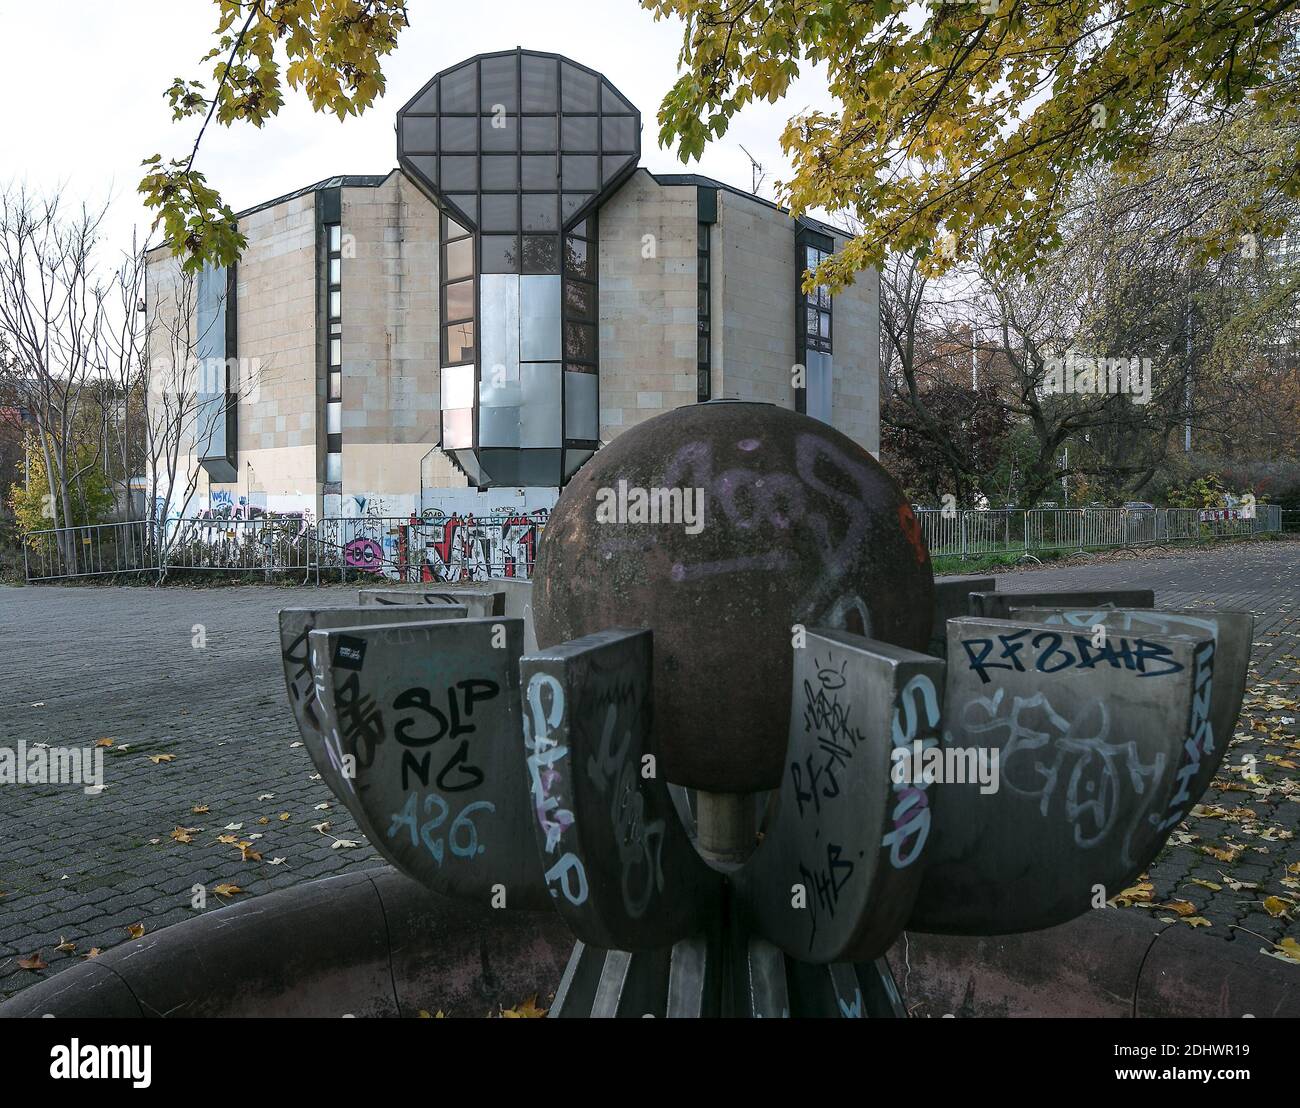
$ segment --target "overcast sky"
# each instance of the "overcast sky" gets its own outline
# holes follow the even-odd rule
[[[237,211],[335,174],[385,173],[396,165],[395,112],[436,72],[470,55],[519,46],[562,53],[605,74],[643,112],[642,164],[655,171],[699,172],[747,189],[752,178],[745,145],[769,172],[760,192],[772,198],[772,180],[786,174],[777,138],[789,114],[831,106],[821,74],[806,75],[783,103],[751,106],[698,162],[685,166],[658,145],[656,115],[660,100],[676,78],[681,26],[675,22],[657,22],[633,0],[410,0],[410,23],[385,65],[389,93],[361,117],[341,121],[312,113],[303,96],[286,90],[286,107],[264,128],[211,126],[204,138],[197,165]],[[71,200],[113,198],[113,213],[105,231],[112,246],[128,243],[132,224],[147,227],[149,216],[135,197],[142,159],[157,152],[167,159],[187,155],[199,127],[197,119],[173,124],[163,93],[174,76],[209,78],[196,62],[213,45],[216,5],[210,0],[41,0],[36,4],[0,3],[0,40],[7,48],[0,81],[0,188],[21,180],[39,191],[63,188]]]

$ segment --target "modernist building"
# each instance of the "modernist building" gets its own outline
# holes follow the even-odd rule
[[[565,57],[523,50],[474,57],[433,77],[397,114],[398,167],[386,175],[333,177],[239,214],[248,247],[230,271],[209,269],[199,276],[193,321],[199,357],[254,367],[239,388],[219,382],[205,402],[206,418],[190,459],[202,467],[196,508],[247,505],[265,510],[333,515],[509,514],[549,507],[578,466],[623,430],[668,409],[718,398],[756,399],[789,406],[826,420],[873,452],[878,450],[878,277],[870,272],[838,296],[800,291],[803,272],[845,241],[831,226],[791,216],[763,199],[702,176],[653,174],[639,165],[642,116],[609,79]],[[152,257],[150,295],[163,305],[175,289],[176,265],[164,249]],[[795,365],[806,366],[806,389],[795,388]]]

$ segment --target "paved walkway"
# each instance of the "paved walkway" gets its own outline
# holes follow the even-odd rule
[[[4,649],[4,677],[0,681],[0,745],[86,746],[105,739],[105,790],[88,796],[78,786],[0,785],[0,997],[72,964],[87,953],[126,941],[137,924],[150,931],[192,917],[195,886],[202,886],[208,911],[222,903],[216,885],[235,885],[247,896],[378,862],[378,857],[316,776],[287,709],[278,657],[275,614],[281,606],[352,603],[353,588],[141,588],[51,587],[0,589],[0,643]],[[998,585],[1005,590],[1132,585],[1156,588],[1158,601],[1175,605],[1249,608],[1258,618],[1251,688],[1232,760],[1254,753],[1262,786],[1228,773],[1203,801],[1231,814],[1196,818],[1151,869],[1151,903],[1186,902],[1193,909],[1143,909],[1171,919],[1180,911],[1209,923],[1205,933],[1262,944],[1234,928],[1245,927],[1272,941],[1300,933],[1287,917],[1267,914],[1266,896],[1299,898],[1293,832],[1300,823],[1300,752],[1294,723],[1300,679],[1300,542],[1230,547],[1201,554],[1002,574]],[[29,970],[18,964],[36,952],[48,968]],[[1220,851],[1230,862],[1203,853],[1206,846]]]

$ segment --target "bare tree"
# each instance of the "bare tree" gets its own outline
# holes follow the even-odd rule
[[[198,317],[198,278],[173,259],[147,269],[147,321],[145,326],[147,397],[144,432],[145,458],[148,474],[148,516],[158,524],[163,550],[174,536],[166,524],[171,516],[185,517],[197,491],[201,470],[197,450],[225,417],[226,406],[252,397],[260,382],[255,372],[242,373],[235,367],[212,364],[198,355],[208,344],[208,329],[216,325],[215,319],[203,323]]]
[[[95,249],[105,210],[85,207],[68,214],[58,196],[40,200],[21,188],[0,194],[0,331],[12,355],[1,369],[12,392],[33,423],[48,483],[49,514],[56,526],[71,527],[75,518],[73,503],[83,477],[101,463],[97,454],[90,460],[78,450],[74,433],[89,393],[85,385],[98,373],[99,340],[105,317],[107,293],[96,268]],[[77,553],[70,536],[64,535],[64,556],[69,567],[75,567]]]
[[[106,478],[117,488],[128,522],[136,519],[132,479],[144,470],[148,393],[146,289],[149,245],[140,243],[134,232],[130,251],[124,253],[111,285],[113,310],[99,336],[99,359],[103,367],[104,387],[101,391],[100,428]]]

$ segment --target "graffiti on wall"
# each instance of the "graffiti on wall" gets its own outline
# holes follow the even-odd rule
[[[412,515],[411,549],[423,552],[421,579],[428,582],[478,581],[493,578],[530,578],[538,541],[549,514],[547,509],[484,519],[471,514],[444,516],[438,509],[429,509],[419,521]]]

